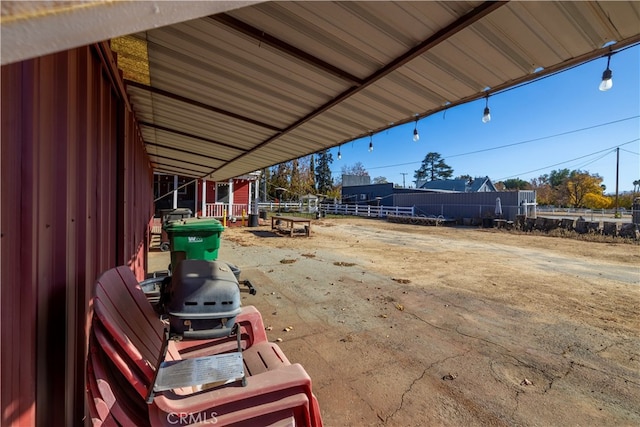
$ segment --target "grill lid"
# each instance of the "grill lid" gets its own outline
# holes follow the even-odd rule
[[[240,293],[237,279],[227,263],[219,261],[185,260],[179,263],[173,276],[169,290],[167,309],[169,315],[180,318],[197,319],[218,319],[235,317],[241,310]]]

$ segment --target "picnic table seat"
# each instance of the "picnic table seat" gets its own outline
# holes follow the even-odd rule
[[[111,425],[113,420],[126,424],[136,418],[136,425],[174,425],[176,420],[171,419],[170,414],[189,414],[189,418],[179,422],[200,422],[215,415],[217,425],[286,425],[293,420],[296,425],[320,426],[322,422],[317,401],[311,390],[311,380],[300,364],[291,364],[278,346],[267,341],[261,317],[255,307],[244,307],[237,320],[241,342],[246,388],[238,382],[225,385],[186,387],[157,392],[149,406],[143,405],[153,387],[165,348],[167,361],[226,353],[237,351],[238,344],[236,338],[177,342],[173,340],[166,342],[165,325],[156,315],[130,270],[126,267],[119,267],[104,273],[97,281],[87,371],[89,387],[87,393],[91,400],[89,407],[93,422],[97,425]]]

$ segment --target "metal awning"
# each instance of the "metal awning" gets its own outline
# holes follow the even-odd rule
[[[549,1],[516,2],[354,1],[293,1],[260,3],[137,33],[119,41],[118,61],[135,58],[132,63],[146,62],[146,68],[125,69],[126,87],[154,168],[159,172],[223,180],[342,144],[434,113],[576,65],[640,42],[640,1],[565,2]],[[139,46],[129,51],[122,45]]]

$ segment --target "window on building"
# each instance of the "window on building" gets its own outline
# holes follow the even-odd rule
[[[172,193],[174,188],[173,176],[163,175],[155,175],[154,184],[154,198],[157,199],[161,197],[169,197],[169,193]]]
[[[216,202],[219,203],[228,203],[229,201],[229,185],[227,184],[223,184],[219,183],[217,184],[216,193]]]

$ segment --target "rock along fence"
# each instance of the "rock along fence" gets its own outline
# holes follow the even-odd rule
[[[602,221],[588,221],[582,218],[575,219],[565,218],[564,219],[539,217],[535,218],[526,218],[523,216],[518,216],[515,223],[515,227],[523,231],[531,231],[536,230],[545,232],[549,232],[556,229],[561,229],[569,231],[574,231],[579,234],[597,234],[616,237],[621,237],[635,239],[640,239],[640,229],[638,224]]]

